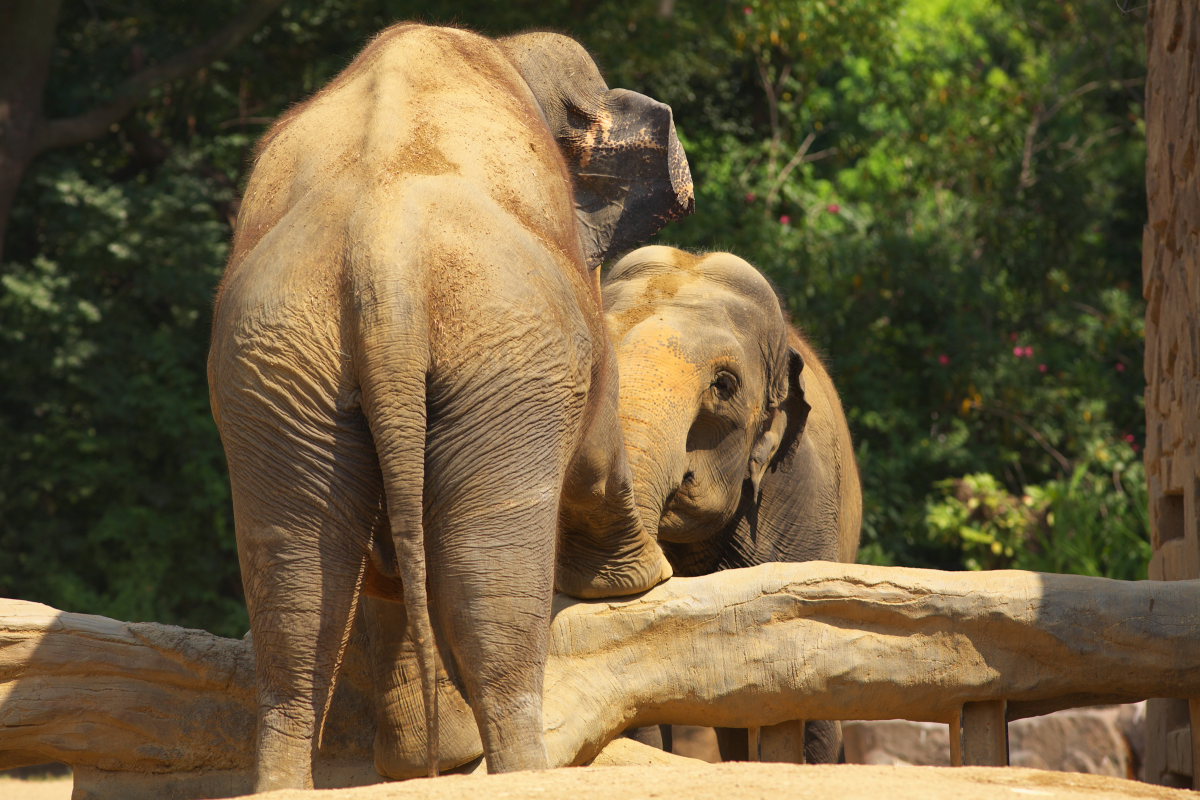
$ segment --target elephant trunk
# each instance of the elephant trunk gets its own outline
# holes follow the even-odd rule
[[[663,511],[683,481],[687,466],[686,446],[688,427],[695,414],[695,408],[685,407],[694,393],[690,384],[681,382],[693,370],[690,364],[684,372],[670,359],[657,358],[650,354],[635,358],[621,357],[620,416],[632,475],[635,501],[648,532],[657,537]]]

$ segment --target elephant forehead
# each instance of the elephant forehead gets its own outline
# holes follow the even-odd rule
[[[634,286],[605,296],[612,332],[618,337],[626,337],[636,329],[651,323],[668,326],[683,338],[685,344],[705,353],[724,347],[741,350],[780,336],[784,324],[782,315],[772,295],[770,304],[761,303],[761,298],[749,297],[736,289],[691,275],[689,280],[665,280],[676,275],[663,275],[646,281],[644,287]]]
[[[664,363],[675,362],[690,364],[692,360],[679,331],[669,324],[660,316],[655,316],[643,320],[625,332],[618,344],[618,355],[623,358],[649,358],[654,361]]]
[[[725,291],[744,298],[754,305],[763,308],[778,308],[778,299],[768,279],[749,262],[731,253],[718,251],[698,255],[666,246],[654,245],[632,251],[614,265],[607,276],[605,291],[624,297],[643,295],[652,300],[672,297],[681,287],[691,285],[694,290]]]
[[[652,381],[681,385],[690,385],[700,378],[707,380],[720,368],[744,362],[746,357],[745,349],[728,327],[718,324],[699,330],[694,326],[676,324],[671,314],[660,314],[646,319],[625,333],[617,343],[617,353],[621,371],[622,385],[638,376],[653,374]]]
[[[770,283],[762,273],[747,261],[733,254],[724,252],[714,252],[706,255],[698,260],[692,269],[704,276],[706,280],[744,297],[752,303],[764,306],[778,306],[778,299]]]
[[[612,326],[619,334],[628,331],[642,323],[676,298],[687,284],[696,282],[698,276],[690,273],[677,271],[665,271],[642,276],[636,279],[612,284],[605,287],[604,305],[609,310]]]
[[[724,268],[711,270],[666,268],[642,273],[634,277],[614,279],[605,285],[604,302],[614,334],[620,336],[654,316],[665,316],[682,329],[686,328],[695,333],[722,328],[733,330],[743,342],[766,336],[777,337],[783,326],[783,318],[778,301],[768,282],[754,271],[749,277]]]

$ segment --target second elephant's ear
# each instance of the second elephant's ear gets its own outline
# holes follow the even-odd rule
[[[694,208],[692,179],[686,157],[676,134],[670,107],[645,95],[622,89],[604,91],[595,109],[582,108],[569,115],[572,125],[559,139],[574,179],[576,211],[589,266],[596,266],[608,256],[648,239],[668,222],[691,213]]]
[[[800,352],[793,346],[789,346],[789,391],[784,406],[788,420],[776,461],[783,457],[791,457],[806,426],[811,408],[806,396],[804,369],[805,364]]]
[[[763,479],[768,471],[792,456],[806,425],[811,407],[805,395],[804,376],[804,361],[799,351],[793,346],[789,346],[786,383],[786,394],[781,402],[770,409],[761,434],[752,447],[747,476],[751,483],[754,500],[757,504]]]
[[[787,395],[776,410],[770,427],[778,439],[767,463],[762,464],[762,475],[766,474],[767,469],[785,462],[794,455],[805,427],[809,422],[809,413],[812,409],[804,390],[804,358],[793,344],[787,347]],[[757,498],[758,485],[756,481],[755,494]],[[762,480],[761,474],[757,481]]]

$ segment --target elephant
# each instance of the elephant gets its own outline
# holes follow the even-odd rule
[[[691,576],[774,561],[824,560],[850,562],[856,558],[862,519],[861,485],[848,424],[833,382],[813,347],[790,325],[769,282],[749,263],[730,253],[693,254],[661,245],[630,252],[611,268],[603,283],[604,306],[620,372],[620,412],[634,483],[634,493],[647,530],[658,538],[677,575]],[[840,745],[840,725],[832,722],[809,722],[805,736],[806,761],[835,761]],[[717,729],[723,758],[744,760],[748,754],[746,733]]]
[[[230,471],[239,560],[251,623],[258,685],[255,790],[312,787],[312,762],[353,618],[363,595],[402,600],[393,624],[410,626],[421,665],[429,770],[437,772],[436,679],[439,659],[462,676],[490,771],[545,768],[541,697],[553,590],[581,597],[624,596],[668,579],[672,569],[636,509],[618,412],[615,361],[604,328],[597,266],[610,252],[627,248],[694,207],[690,173],[668,106],[631,91],[609,88],[583,47],[563,35],[533,33],[492,40],[466,30],[402,23],[382,31],[330,84],[280,117],[259,143],[215,305],[208,368],[211,403]]]

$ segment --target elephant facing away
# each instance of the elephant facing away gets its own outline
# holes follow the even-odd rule
[[[752,265],[729,253],[694,254],[654,245],[631,252],[610,268],[603,285],[606,314],[620,369],[620,412],[634,480],[634,493],[647,530],[658,538],[678,575],[695,575],[775,561],[823,560],[852,562],[857,555],[862,515],[861,486],[847,421],[831,378],[812,347],[787,322],[771,285]],[[814,722],[806,726],[806,761],[836,761],[841,728],[833,722]],[[724,758],[746,759],[746,733],[717,730]]]
[[[355,611],[363,593],[401,600],[393,625],[412,625],[424,690],[429,768],[436,764],[435,648],[465,684],[491,771],[546,767],[540,699],[553,590],[585,597],[635,594],[670,576],[670,566],[635,508],[617,408],[616,366],[605,334],[594,264],[692,208],[690,175],[667,107],[639,94],[608,88],[582,46],[557,34],[530,34],[494,41],[463,30],[401,24],[384,31],[328,86],[281,117],[260,144],[216,303],[209,363],[210,396],[230,469],[238,546],[255,647],[259,701],[256,790],[311,786],[311,763]]]

